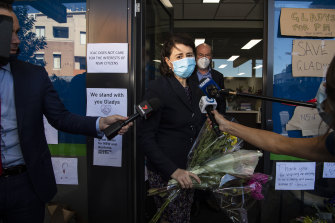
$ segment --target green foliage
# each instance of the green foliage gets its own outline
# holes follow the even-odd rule
[[[18,57],[21,60],[29,62],[30,63],[45,66],[45,62],[40,60],[35,59],[35,53],[42,49],[46,48],[47,43],[45,39],[45,37],[38,38],[34,32],[33,29],[34,25],[36,21],[33,17],[29,17],[28,14],[28,7],[26,6],[18,6],[14,8],[14,11],[18,18],[20,26],[20,30],[18,34],[19,38],[21,41],[21,43],[19,47],[20,49],[20,53]]]

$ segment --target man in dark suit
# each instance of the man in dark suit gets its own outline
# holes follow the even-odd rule
[[[212,51],[211,46],[205,43],[202,43],[196,47],[196,61],[197,65],[194,71],[189,79],[192,82],[199,85],[201,79],[208,78],[212,78],[218,85],[222,89],[224,89],[224,75],[219,72],[211,68],[212,56]],[[192,209],[192,212],[194,216],[198,215],[200,211],[200,203],[205,202],[217,211],[217,207],[209,197],[213,196],[211,192],[207,191],[195,191],[194,201]],[[220,98],[222,99],[217,101],[217,109],[221,114],[225,114],[226,109],[226,105],[225,98]],[[198,89],[198,92],[202,93],[200,89]],[[206,120],[204,116],[204,120]]]
[[[196,47],[196,60],[197,64],[196,68],[190,78],[190,80],[198,84],[199,84],[200,80],[204,78],[212,78],[218,85],[221,89],[224,89],[224,75],[219,72],[211,68],[212,56],[212,51],[211,46],[205,43],[202,43]],[[219,101],[217,101],[218,105],[217,104],[217,109],[221,114],[225,114],[226,106],[225,98],[223,98]]]
[[[43,116],[44,114],[51,125],[59,130],[71,133],[81,134],[94,137],[102,137],[102,130],[118,120],[124,120],[128,118],[116,115],[103,118],[81,116],[70,113],[64,106],[57,94],[44,68],[14,59],[10,59],[9,63],[0,65],[1,128],[0,167],[0,222],[9,223],[42,223],[44,218],[45,203],[51,200],[57,191],[50,154],[44,133]],[[13,21],[13,27],[10,48],[10,54],[16,54],[20,41],[17,35],[19,28],[19,23],[11,5],[0,1],[0,15],[12,17]],[[123,134],[130,126],[126,126],[118,133]]]

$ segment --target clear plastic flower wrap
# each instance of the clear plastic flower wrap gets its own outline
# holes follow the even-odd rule
[[[254,204],[256,200],[260,200],[264,198],[263,193],[262,195],[263,185],[272,179],[271,176],[261,173],[255,173],[250,176],[245,178],[237,177],[227,174],[221,179],[221,183],[219,188],[214,190],[213,191],[221,209],[226,212],[229,217],[233,223],[247,222],[247,210]]]
[[[240,183],[251,178],[258,163],[259,157],[263,156],[260,151],[252,150],[243,150],[239,148],[243,140],[224,132],[218,138],[207,122],[203,126],[188,156],[188,166],[187,170],[197,175],[201,180],[200,184],[193,179],[193,188],[216,191],[220,189],[223,189],[226,183],[231,183],[235,181],[231,181],[224,182],[225,176],[230,176],[242,181],[237,185],[244,187]],[[168,182],[168,186],[161,188],[151,188],[148,192],[148,196],[160,194],[159,195],[167,197],[166,201],[151,220],[150,223],[154,223],[158,221],[164,210],[172,200],[177,197],[181,189],[177,181],[173,179]]]

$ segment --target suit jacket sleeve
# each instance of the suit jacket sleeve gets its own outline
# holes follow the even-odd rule
[[[156,88],[158,87],[151,84],[148,89],[144,97],[145,99],[149,99],[157,96],[160,100],[160,108],[155,112],[146,120],[140,120],[138,132],[139,136],[139,144],[141,149],[143,149],[145,156],[149,159],[151,163],[157,171],[161,173],[165,179],[169,179],[175,170],[178,168],[176,164],[166,156],[160,147],[157,141],[156,134],[159,130],[159,126],[161,119],[162,113],[162,109],[164,106],[164,102],[160,96],[161,92]]]
[[[43,113],[46,117],[51,125],[57,129],[66,132],[70,133],[88,135],[88,136],[97,137],[96,124],[97,117],[90,117],[78,115],[72,113],[67,110],[61,101],[48,76],[44,68],[42,68],[42,79],[44,88],[42,92],[44,96],[43,97]]]

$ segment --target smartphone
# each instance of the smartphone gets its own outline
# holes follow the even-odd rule
[[[0,15],[0,62],[7,61],[9,61],[8,60],[10,56],[10,47],[12,35],[13,25],[13,21],[12,17],[7,16],[3,15]]]

